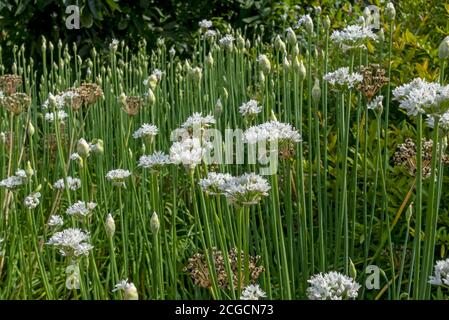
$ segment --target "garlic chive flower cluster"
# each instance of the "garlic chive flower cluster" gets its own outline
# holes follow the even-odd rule
[[[241,115],[249,119],[251,119],[253,118],[262,111],[256,100],[249,100],[248,102],[244,103],[239,107],[239,111]]]
[[[64,230],[60,232],[55,233],[49,240],[46,244],[56,247],[61,255],[66,257],[75,258],[88,255],[89,251],[93,249],[93,246],[87,242],[89,239],[89,234],[77,228],[70,228]]]
[[[160,151],[157,151],[150,155],[143,155],[139,158],[138,163],[138,167],[141,167],[145,169],[149,169],[151,172],[155,173],[159,172],[162,168],[162,167],[171,163],[170,156],[169,156],[164,153]]]
[[[377,40],[377,37],[375,33],[373,33],[371,29],[363,25],[350,25],[341,30],[336,30],[331,34],[330,38],[334,43],[338,45],[344,50],[359,48],[363,46],[367,41],[372,40]]]
[[[105,176],[107,180],[111,181],[114,186],[123,187],[125,187],[125,181],[131,174],[132,173],[128,170],[120,169],[116,169],[108,172]]]
[[[442,285],[447,286],[449,287],[449,258],[445,260],[441,260],[437,261],[434,267],[434,275],[430,276],[429,283],[433,285],[437,285],[442,286]]]
[[[90,215],[97,205],[97,204],[93,202],[89,202],[77,201],[77,202],[70,206],[66,211],[66,212],[69,216],[73,216],[77,218],[82,219]]]
[[[62,190],[68,188],[68,189],[73,191],[78,190],[81,186],[81,180],[77,178],[73,178],[70,176],[68,176],[66,180],[67,182],[67,186],[65,183],[64,178],[62,178],[56,181],[53,185],[54,188],[60,190]]]
[[[254,173],[246,173],[240,176],[235,177],[228,174],[210,172],[206,178],[200,180],[199,184],[205,193],[211,195],[218,195],[220,194],[225,196],[229,202],[237,206],[246,206],[256,204],[260,202],[262,198],[268,196],[268,192],[271,188],[266,179]]]
[[[170,149],[170,161],[174,164],[178,165],[180,164],[184,165],[187,170],[192,170],[201,163],[205,155],[207,150],[201,140],[197,138],[187,138],[178,142],[174,142]]]
[[[358,290],[362,287],[351,278],[342,274],[338,272],[333,271],[328,273],[321,273],[313,276],[307,281],[310,285],[307,291],[308,298],[311,300],[344,300],[355,299],[358,295]]]
[[[158,129],[155,125],[149,124],[144,123],[140,128],[133,133],[133,138],[137,139],[140,138],[146,139],[150,141],[158,134]]]
[[[393,90],[393,95],[395,100],[399,101],[400,105],[399,106],[407,111],[407,115],[412,116],[416,116],[419,114],[426,114],[427,116],[439,118],[449,109],[449,86],[442,86],[438,83],[428,82],[420,78],[416,78],[408,83],[398,87]]]
[[[243,300],[260,300],[260,298],[264,298],[266,297],[266,293],[262,290],[258,284],[250,284],[242,291],[240,299]]]
[[[28,181],[28,177],[24,169],[20,169],[18,170],[17,170],[14,176],[12,176],[0,181],[0,187],[3,187],[10,190],[14,190],[27,183]]]
[[[351,89],[355,87],[359,83],[363,80],[362,74],[356,72],[350,73],[348,67],[343,67],[328,73],[322,78],[326,81],[333,86],[338,90]]]

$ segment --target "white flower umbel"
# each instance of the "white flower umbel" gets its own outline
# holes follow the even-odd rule
[[[295,143],[302,141],[301,136],[297,130],[289,124],[283,123],[276,121],[271,121],[256,126],[252,126],[244,132],[244,142],[251,144],[253,144],[264,141],[272,142],[273,141],[277,141],[280,143],[288,142]]]
[[[231,175],[227,173],[222,174],[224,173],[208,172],[207,177],[200,180],[199,183],[200,186],[205,193],[211,195],[215,195],[222,194],[225,187],[234,177]]]
[[[172,163],[177,164],[181,164],[185,166],[189,170],[193,170],[196,166],[196,165],[200,164],[207,150],[202,142],[197,138],[188,138],[178,142],[173,143],[170,149],[170,159]]]
[[[212,21],[205,19],[204,19],[200,21],[198,25],[199,25],[199,26],[202,30],[206,30],[212,27]]]
[[[372,110],[377,112],[381,112],[383,109],[383,101],[384,97],[381,95],[380,95],[375,98],[367,105],[367,109]]]
[[[264,298],[266,297],[266,293],[262,290],[258,284],[252,285],[254,284],[251,284],[244,288],[244,289],[241,294],[240,300],[260,300],[260,298]]]
[[[233,36],[229,34],[226,35],[220,39],[219,40],[218,42],[220,46],[226,49],[232,49],[233,45],[233,44],[235,40],[234,36]]]
[[[257,101],[255,100],[249,100],[248,102],[244,103],[239,107],[239,111],[242,116],[247,117],[253,117],[259,113],[261,112],[261,108],[259,106]]]
[[[313,276],[308,282],[310,285],[307,291],[308,298],[311,300],[344,300],[353,299],[357,298],[359,290],[361,286],[351,278],[342,274],[338,272],[333,271],[328,273],[320,273]]]
[[[445,112],[438,118],[439,124],[440,129],[447,131],[449,131],[449,112]],[[435,117],[433,116],[428,116],[427,120],[426,118],[426,123],[430,128],[434,128],[435,122]]]
[[[149,124],[144,123],[140,128],[133,133],[133,138],[137,139],[139,138],[143,138],[151,140],[153,138],[158,134],[158,129],[155,125]]]
[[[246,173],[240,176],[232,178],[228,183],[223,184],[218,187],[226,197],[230,203],[240,206],[250,205],[257,204],[264,197],[268,196],[268,192],[271,188],[266,179],[254,173]]]
[[[353,88],[357,84],[363,81],[363,76],[359,73],[355,72],[350,74],[348,67],[343,67],[338,69],[333,72],[330,72],[324,75],[323,79],[328,82],[333,86],[334,86],[338,89]]]
[[[437,261],[434,267],[434,275],[430,276],[429,283],[433,285],[442,285],[449,286],[449,258],[445,260],[443,260]]]
[[[61,216],[57,215],[52,215],[49,220],[48,223],[49,226],[52,227],[58,227],[63,225],[64,223],[63,218]]]
[[[398,87],[392,91],[395,100],[399,101],[400,107],[406,110],[409,116],[415,116],[419,113],[431,116],[440,116],[449,110],[449,86],[442,86],[437,83],[428,82],[420,78],[416,78],[408,83]]]
[[[68,114],[64,111],[62,110],[58,110],[60,111],[46,113],[44,117],[46,121],[50,122],[54,122],[57,117],[58,121],[64,122],[65,119],[68,118]]]
[[[138,295],[137,290],[135,286],[132,282],[128,282],[128,280],[122,280],[117,284],[116,284],[114,289],[111,291],[115,292],[120,290],[124,291],[124,299],[127,300],[138,300]]]
[[[217,33],[215,30],[208,30],[204,33],[204,37],[207,39],[212,39],[216,37]]]
[[[143,167],[141,168],[149,169],[153,172],[159,172],[162,168],[162,167],[171,163],[170,157],[160,151],[157,151],[150,155],[144,155],[140,157],[138,163],[138,167]]]
[[[73,178],[70,176],[68,176],[67,179],[67,187],[68,189],[73,191],[78,190],[81,186],[81,180],[77,178]],[[56,189],[61,190],[65,189],[65,185],[64,178],[61,178],[54,183],[53,187]]]
[[[55,108],[58,109],[62,109],[65,105],[66,100],[64,94],[53,95],[52,93],[49,93],[48,99],[43,102],[42,107],[45,111],[47,109],[51,109]]]
[[[82,219],[90,215],[97,205],[97,204],[93,202],[88,202],[78,201],[72,205],[68,208],[67,207],[66,213],[71,216],[78,217],[76,218]]]
[[[184,129],[190,129],[203,128],[201,129],[207,128],[211,125],[216,123],[216,121],[213,116],[209,114],[209,115],[204,116],[203,117],[201,113],[194,113],[180,126]]]
[[[55,246],[59,251],[59,253],[63,256],[74,258],[88,255],[89,251],[93,249],[93,246],[87,242],[89,239],[89,234],[77,228],[70,228],[64,230],[60,232],[55,233],[49,240],[46,244]]]
[[[26,174],[24,170],[20,169],[18,170],[17,170],[14,176],[12,176],[0,181],[0,187],[5,187],[6,189],[13,190],[18,188],[23,185],[27,183],[28,179]]]
[[[125,181],[131,174],[132,173],[128,170],[120,169],[110,170],[106,175],[106,179],[112,182],[114,186],[124,187],[125,185]]]
[[[40,203],[40,199],[41,195],[40,192],[35,192],[25,197],[24,201],[24,205],[29,209],[33,209],[37,207]]]
[[[345,28],[341,30],[337,30],[333,32],[330,38],[333,42],[339,45],[344,49],[360,48],[362,46],[369,40],[377,40],[377,36],[372,32],[370,28],[366,27],[363,25],[350,25]]]

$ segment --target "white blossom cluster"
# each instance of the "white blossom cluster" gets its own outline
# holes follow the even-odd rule
[[[78,93],[69,90],[56,95],[54,95],[50,93],[48,98],[43,102],[42,107],[43,110],[52,109],[52,106],[53,107],[59,110],[60,109],[64,108],[65,105],[78,95]]]
[[[240,300],[259,300],[260,298],[264,298],[266,297],[266,293],[262,290],[258,284],[252,285],[254,284],[251,284],[244,288],[244,289],[241,294]]]
[[[268,192],[271,188],[266,179],[254,173],[246,173],[240,176],[235,177],[228,174],[215,173],[211,172],[207,176],[206,178],[200,180],[199,184],[203,190],[208,194],[214,195],[219,194],[223,194],[230,203],[240,206],[257,204],[263,197],[268,196]]]
[[[128,170],[120,169],[115,169],[110,171],[105,175],[106,179],[112,182],[114,186],[120,186],[118,187],[125,186],[125,184],[124,180],[128,178],[131,174],[132,173]]]
[[[72,205],[68,208],[67,207],[66,213],[71,216],[74,216],[78,218],[82,218],[86,217],[91,214],[97,205],[97,204],[93,202],[88,202],[78,201]]]
[[[383,100],[385,98],[381,95],[380,95],[375,98],[367,105],[367,109],[375,111],[382,111],[383,109]]]
[[[234,36],[230,35],[231,34],[226,34],[225,36],[220,39],[219,40],[218,42],[220,46],[227,49],[231,49],[235,40]]]
[[[205,193],[211,195],[215,195],[222,194],[223,192],[223,186],[225,186],[234,178],[231,174],[225,173],[208,172],[207,177],[200,180],[199,183],[200,186]]]
[[[60,255],[73,258],[79,257],[84,255],[88,255],[89,251],[93,249],[93,246],[87,242],[89,239],[89,234],[77,228],[69,228],[59,232],[55,233],[49,240],[47,243],[48,245],[52,245],[58,248]]]
[[[67,188],[73,191],[78,190],[81,186],[81,180],[78,178],[72,178],[71,176],[67,176]],[[65,189],[65,183],[64,178],[61,178],[54,183],[53,186],[56,189],[61,190]]]
[[[434,267],[434,275],[430,276],[429,283],[435,285],[444,285],[449,286],[449,258],[445,260],[443,260],[437,261]]]
[[[333,271],[328,273],[320,273],[311,277],[308,281],[310,285],[307,290],[308,298],[311,300],[344,300],[357,298],[358,294],[358,290],[362,287],[351,278],[342,274],[338,272]]]
[[[204,20],[201,20],[198,24],[200,28],[206,30],[211,28],[212,26],[212,21],[206,19],[202,19]]]
[[[439,126],[442,129],[448,131],[449,129],[449,112],[445,112],[438,118]],[[427,120],[426,118],[426,123],[429,127],[434,128],[435,122],[435,117],[431,116],[428,116]]]
[[[49,122],[54,122],[56,118],[57,119],[62,122],[64,122],[65,119],[68,118],[68,114],[63,110],[59,110],[54,112],[49,112],[44,115],[44,119]]]
[[[11,190],[15,189],[27,183],[28,179],[25,170],[21,169],[20,169],[16,171],[15,175],[12,176],[0,181],[0,187],[4,187]]]
[[[170,149],[170,160],[172,163],[177,165],[180,164],[184,165],[188,169],[193,170],[196,166],[196,165],[200,164],[207,150],[206,145],[202,143],[200,139],[196,138],[186,138],[179,142],[174,142]]]
[[[133,138],[137,139],[140,138],[146,138],[150,139],[157,135],[158,134],[158,130],[157,126],[150,124],[144,123],[140,128],[133,133]]]
[[[239,112],[244,116],[253,116],[261,112],[261,108],[259,106],[257,101],[255,100],[250,100],[247,102],[242,104],[239,108]]]
[[[24,200],[24,204],[28,209],[32,209],[36,208],[39,204],[41,195],[40,192],[36,192],[27,196]]]
[[[213,124],[217,123],[216,122],[213,116],[209,114],[203,117],[201,113],[193,113],[192,115],[188,117],[186,121],[181,125],[182,128],[187,129],[202,128],[206,128]]]
[[[277,141],[280,143],[289,142],[296,143],[302,140],[301,136],[297,130],[289,124],[283,123],[276,121],[272,121],[248,128],[244,133],[244,142],[251,144],[263,141],[269,141],[267,142]]]
[[[333,86],[335,86],[341,89],[346,88],[353,88],[357,84],[363,81],[363,76],[359,73],[355,72],[350,74],[348,67],[343,67],[331,72],[327,73],[323,78],[324,80],[328,82]]]
[[[398,87],[393,90],[393,95],[395,100],[399,101],[400,107],[406,110],[408,115],[415,116],[420,113],[432,116],[436,115],[440,116],[446,112],[449,106],[449,86],[442,86],[438,83],[428,82],[420,78],[416,78],[408,83]]]
[[[140,157],[138,163],[138,167],[143,167],[141,168],[149,169],[154,172],[157,172],[162,169],[162,167],[171,163],[170,157],[162,152],[161,151],[157,151],[150,155],[144,155]]]
[[[49,220],[48,223],[49,226],[51,227],[55,227],[62,226],[64,223],[63,218],[61,216],[57,215],[52,215]]]
[[[350,25],[341,30],[335,30],[330,37],[330,38],[334,43],[338,44],[344,48],[354,48],[359,47],[369,40],[376,40],[377,38],[376,34],[369,28],[362,25]]]

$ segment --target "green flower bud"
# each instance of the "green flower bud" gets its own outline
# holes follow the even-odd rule
[[[32,137],[34,135],[35,131],[35,129],[32,123],[30,122],[32,121],[28,122],[27,131],[29,137]]]
[[[292,28],[288,28],[286,31],[287,33],[286,37],[288,42],[290,46],[295,46],[297,42],[297,39],[296,34]]]
[[[391,21],[395,19],[396,13],[395,7],[394,6],[392,2],[390,2],[386,5],[385,12],[385,17],[387,21]]]
[[[318,79],[315,79],[315,81],[314,85],[312,89],[312,101],[316,104],[318,104],[320,100],[321,96],[321,92],[320,83]]]
[[[330,19],[328,15],[326,15],[322,22],[323,27],[326,31],[327,30],[330,28],[331,24],[331,23]]]
[[[111,238],[114,236],[116,228],[115,222],[111,214],[109,213],[106,219],[105,226],[107,235]]]
[[[261,71],[265,74],[269,74],[271,70],[271,65],[270,61],[266,55],[262,54],[260,56],[259,54],[258,60]]]
[[[160,227],[160,222],[158,216],[156,212],[153,212],[152,216],[150,220],[150,228],[153,234],[155,235],[157,234]]]
[[[277,51],[285,51],[286,49],[285,43],[282,40],[279,35],[277,35],[274,42],[274,46]]]
[[[27,161],[26,168],[25,167],[25,172],[28,178],[32,177],[34,174],[34,170],[31,165],[31,162],[29,161]]]
[[[77,151],[78,155],[82,158],[86,158],[89,156],[90,152],[90,147],[86,140],[84,138],[80,138],[77,144]]]
[[[307,75],[307,72],[304,64],[302,60],[301,60],[299,64],[298,71],[299,79],[300,81],[304,81]]]
[[[134,284],[132,283],[130,283],[130,284],[126,286],[124,294],[124,299],[127,300],[138,300],[138,293],[136,288]]]
[[[438,53],[440,59],[444,60],[449,58],[449,36],[448,36],[440,43]]]

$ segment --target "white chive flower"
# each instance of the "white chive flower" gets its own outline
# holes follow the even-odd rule
[[[54,122],[56,118],[60,121],[63,122],[64,122],[65,119],[68,118],[68,114],[66,112],[62,110],[59,110],[55,112],[50,112],[45,114],[44,117],[46,121],[50,122]]]
[[[201,29],[206,30],[212,27],[212,21],[206,19],[202,19],[204,20],[201,20],[198,24]]]
[[[251,284],[249,285],[243,289],[240,299],[243,300],[259,300],[260,298],[264,298],[266,297],[266,293],[262,290],[258,284],[252,285],[254,284]]]
[[[430,276],[429,283],[433,285],[442,285],[449,286],[449,258],[445,260],[441,260],[437,261],[434,267],[434,275]]]
[[[213,116],[209,114],[205,116],[202,116],[202,113],[193,113],[192,115],[188,117],[186,121],[181,125],[182,128],[187,129],[206,128],[210,126],[211,125],[216,123],[216,121]]]
[[[380,95],[375,98],[367,105],[367,109],[372,110],[377,112],[377,111],[381,112],[383,109],[383,101],[384,97],[381,95]]]
[[[206,178],[200,179],[199,184],[203,191],[207,194],[211,195],[215,195],[222,194],[225,187],[234,177],[231,175],[227,173],[223,173],[209,172]]]
[[[63,218],[61,216],[57,215],[52,215],[49,220],[48,223],[49,226],[51,227],[55,227],[62,226],[64,223]]]
[[[204,34],[204,37],[207,39],[212,39],[216,37],[217,33],[215,30],[212,30],[211,29],[207,30]]]
[[[28,179],[28,178],[25,171],[21,169],[17,170],[14,176],[12,176],[0,181],[0,187],[3,187],[7,189],[12,190],[16,189],[21,186],[27,183]]]
[[[232,49],[233,45],[233,44],[235,40],[234,36],[230,35],[231,34],[226,34],[225,36],[220,39],[219,40],[218,42],[220,46],[226,49]]]
[[[41,195],[40,192],[35,192],[25,197],[24,201],[24,205],[29,209],[33,209],[37,207],[40,203],[40,199]]]
[[[93,249],[93,246],[87,242],[89,239],[89,234],[77,228],[69,228],[59,232],[55,233],[49,240],[46,244],[56,247],[59,251],[59,253],[63,256],[74,258],[88,255],[89,251]]]
[[[331,72],[327,73],[323,78],[324,80],[328,82],[332,85],[340,89],[349,88],[353,88],[357,84],[363,81],[363,75],[359,73],[355,72],[350,74],[348,67],[343,67]]]
[[[449,131],[449,111],[444,113],[443,113],[438,119],[440,129],[447,131]],[[435,122],[435,117],[433,116],[428,116],[427,120],[426,118],[426,123],[430,128],[434,128]]]
[[[371,29],[362,25],[350,25],[341,30],[335,30],[330,37],[331,41],[339,45],[344,49],[360,48],[362,46],[369,40],[377,40],[377,37],[375,33],[373,33]]]
[[[119,169],[115,169],[110,171],[105,175],[106,179],[112,182],[114,186],[118,186],[120,187],[125,186],[125,181],[129,176],[130,178],[131,173],[129,170]]]
[[[301,135],[299,133],[292,125],[275,121],[271,121],[259,125],[248,128],[244,133],[244,142],[251,144],[253,144],[264,141],[267,142],[272,142],[276,141],[280,143],[297,143],[302,141]]]
[[[73,178],[70,176],[68,176],[67,179],[67,188],[74,191],[79,189],[81,186],[81,180],[77,178]],[[61,190],[65,189],[65,185],[64,178],[61,178],[54,183],[53,186],[56,189]]]
[[[261,112],[261,108],[258,106],[258,102],[255,100],[249,100],[248,102],[244,103],[239,107],[239,111],[242,116],[249,117],[253,116]]]
[[[97,205],[97,204],[93,202],[88,202],[78,201],[72,205],[68,208],[67,207],[66,213],[70,216],[74,216],[81,219],[90,215]]]
[[[177,165],[180,164],[184,165],[188,169],[193,170],[196,166],[196,165],[200,164],[206,152],[206,149],[202,143],[199,138],[188,138],[178,142],[174,142],[170,149],[170,158],[171,162]]]
[[[140,128],[133,133],[133,138],[137,139],[140,138],[144,138],[151,139],[157,135],[158,133],[158,129],[155,125],[144,123]]]
[[[234,177],[228,182],[219,186],[219,188],[226,197],[230,203],[240,206],[257,204],[264,197],[268,196],[268,192],[271,188],[266,179],[254,173],[246,173],[238,177]]]
[[[161,170],[163,166],[167,165],[171,163],[170,158],[169,156],[165,154],[160,151],[157,151],[150,155],[144,155],[140,157],[138,163],[138,167],[143,167],[141,168],[149,169],[153,172],[157,172]]]
[[[307,281],[310,285],[307,291],[308,298],[311,300],[342,300],[355,299],[358,295],[358,290],[362,287],[351,278],[338,272],[333,271],[328,273],[320,273],[313,276]]]

